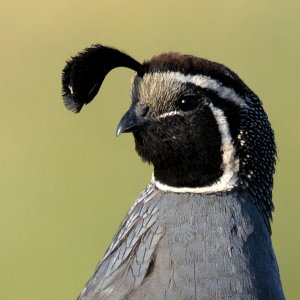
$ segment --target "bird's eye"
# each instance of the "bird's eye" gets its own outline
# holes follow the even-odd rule
[[[193,96],[187,96],[180,98],[177,103],[177,105],[181,111],[185,111],[183,112],[194,110],[198,105],[200,101],[199,97]]]

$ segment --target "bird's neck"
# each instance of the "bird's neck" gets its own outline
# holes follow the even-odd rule
[[[193,163],[187,160],[171,162],[170,160],[167,164],[163,163],[154,166],[154,175],[155,179],[163,184],[174,187],[188,187],[193,188],[209,186],[218,180],[218,178],[222,175],[222,171],[220,166],[221,162],[218,164],[213,163],[209,160],[205,161],[197,160]],[[216,160],[212,161],[215,162]]]

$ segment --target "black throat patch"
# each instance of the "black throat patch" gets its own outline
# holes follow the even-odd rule
[[[178,115],[166,118],[160,122],[156,122],[138,132],[134,133],[136,146],[136,150],[144,161],[151,162],[154,166],[154,175],[157,180],[167,185],[177,187],[201,187],[210,185],[217,181],[222,174],[222,157],[221,148],[222,144],[219,129],[214,116],[208,106],[204,106],[193,114],[187,117]]]

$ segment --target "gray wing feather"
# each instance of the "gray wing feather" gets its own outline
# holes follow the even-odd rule
[[[136,201],[124,219],[118,231],[105,254],[103,259],[97,267],[95,272],[79,296],[78,300],[122,299],[134,289],[141,285],[147,272],[151,259],[163,232],[161,227],[157,224],[158,212],[156,204],[157,203],[159,191],[155,189],[151,183]]]

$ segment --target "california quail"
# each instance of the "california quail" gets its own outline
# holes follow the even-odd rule
[[[121,299],[250,299],[275,300],[284,298],[277,262],[272,248],[270,223],[273,209],[272,194],[273,176],[276,158],[276,150],[273,132],[260,100],[236,74],[223,65],[193,56],[176,53],[161,54],[141,64],[126,54],[109,47],[94,44],[67,62],[62,78],[64,103],[69,110],[77,112],[94,98],[108,72],[117,67],[128,67],[136,72],[132,83],[131,106],[119,123],[116,133],[133,132],[136,150],[142,159],[155,167],[151,182],[137,199],[127,214],[101,262],[79,296],[78,300]]]

